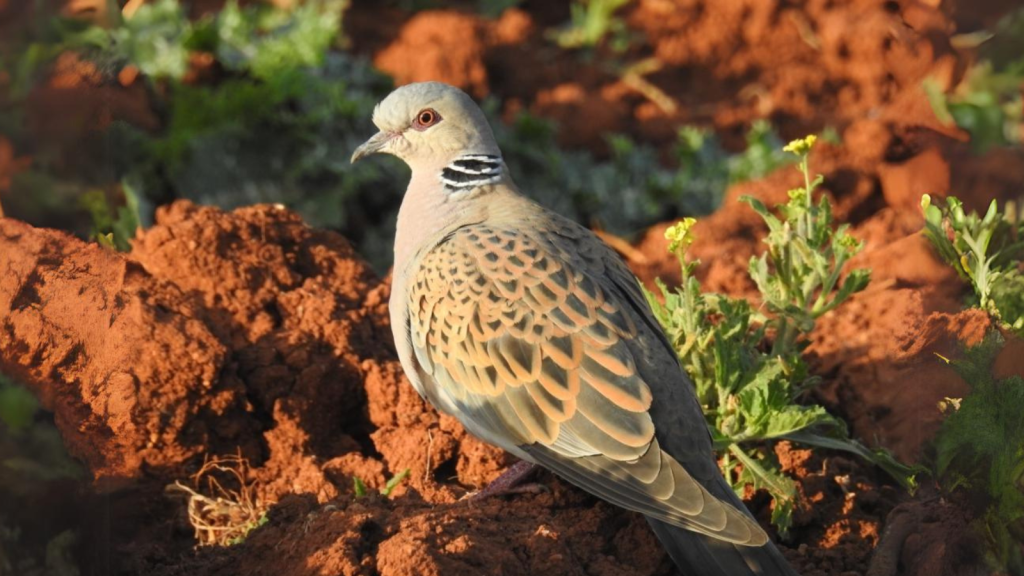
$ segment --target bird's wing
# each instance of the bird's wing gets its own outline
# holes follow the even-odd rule
[[[635,306],[646,307],[631,275],[614,254],[583,228],[541,232],[483,223],[457,229],[424,255],[409,288],[409,326],[411,343],[430,398],[486,438],[520,449],[544,466],[607,501],[666,522],[738,544],[761,545],[768,538],[750,517],[716,498],[659,444],[650,407],[657,401],[637,366],[636,339],[652,330]],[[698,408],[682,433],[707,436],[708,431]],[[675,363],[676,385],[689,385]],[[710,449],[692,457],[711,460]],[[657,354],[670,354],[663,346]]]

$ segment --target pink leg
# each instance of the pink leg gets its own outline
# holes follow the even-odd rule
[[[474,501],[495,496],[526,492],[533,493],[541,492],[546,488],[539,484],[524,483],[537,469],[536,465],[526,461],[519,461],[504,472],[480,491],[469,496],[469,500]]]

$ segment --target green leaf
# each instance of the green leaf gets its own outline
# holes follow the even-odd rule
[[[772,215],[765,205],[758,199],[751,196],[744,195],[737,199],[741,202],[744,202],[750,205],[753,210],[761,216],[766,222],[773,223],[779,223],[780,221]]]
[[[384,497],[390,496],[391,493],[409,474],[411,470],[407,468],[387,481],[385,487],[380,492]]]
[[[126,181],[122,181],[122,190],[125,197],[125,205],[117,208],[117,216],[111,225],[113,238],[116,244],[117,249],[126,252],[131,250],[130,240],[134,238],[136,231],[140,225],[138,192]]]
[[[299,4],[287,17],[283,13],[257,8],[240,9],[235,2],[228,3],[216,19],[216,29],[218,34],[217,57],[229,69],[251,72],[256,78],[272,82],[296,69],[319,66],[329,45],[338,36],[344,2],[320,0]]]
[[[828,420],[822,420],[812,429],[807,429],[785,434],[783,438],[802,444],[852,453],[879,467],[912,494],[917,488],[917,476],[923,473],[927,473],[927,469],[919,465],[912,466],[901,463],[889,452],[882,448],[870,449],[856,440],[849,438],[844,424],[830,416]]]
[[[946,492],[964,491],[972,501],[984,507],[985,512],[974,528],[987,545],[986,555],[994,568],[1015,570],[1024,569],[1024,549],[1021,544],[1024,521],[1024,378],[1020,374],[997,380],[992,373],[992,365],[1003,344],[1003,338],[995,330],[981,344],[966,351],[964,359],[952,362],[953,366],[971,387],[971,393],[960,400],[959,407],[946,418],[935,439],[936,469],[940,484]]]
[[[744,484],[750,484],[755,490],[764,489],[770,494],[773,500],[771,520],[782,538],[788,538],[790,528],[792,524],[792,516],[795,506],[797,493],[795,481],[779,472],[777,463],[771,462],[764,455],[753,456],[737,445],[733,444],[728,447],[729,453],[735,456],[742,464],[742,469],[733,488],[741,495]]]
[[[19,434],[30,426],[39,407],[35,397],[25,388],[4,382],[0,376],[0,419],[5,425],[8,431],[13,434]]]
[[[1016,212],[1015,208],[1008,204],[1006,213],[999,212],[997,202],[990,203],[983,218],[975,212],[966,213],[958,199],[949,197],[944,208],[929,204],[925,209],[926,217],[924,235],[932,244],[941,258],[951,265],[960,276],[971,283],[980,306],[1010,330],[1019,331],[1024,327],[1024,297],[1019,294],[1024,283],[1021,279],[1021,261],[1024,256],[1024,222],[1008,215]]]
[[[121,251],[129,251],[131,247],[130,241],[134,236],[139,224],[139,210],[137,194],[125,181],[122,186],[127,205],[116,207],[116,216],[114,216],[115,210],[108,201],[106,192],[102,190],[91,190],[79,196],[79,204],[89,212],[93,222],[92,236],[103,246]]]
[[[871,275],[871,271],[866,269],[855,269],[846,277],[833,300],[840,303],[847,299],[854,293],[864,290],[870,282]]]
[[[571,49],[596,46],[609,33],[621,30],[624,26],[622,20],[614,16],[615,12],[629,0],[590,0],[582,1],[578,0],[570,5],[570,22],[560,30],[556,31],[550,35],[562,48]]]
[[[158,0],[141,5],[130,19],[126,20],[122,26],[114,29],[111,33],[114,48],[149,78],[156,79],[168,78],[177,80],[183,77],[188,68],[188,53],[185,43],[191,31],[191,25],[177,0]]]
[[[357,477],[353,477],[353,490],[356,497],[364,497],[367,493],[367,489],[364,483],[361,479]]]
[[[1005,326],[1016,333],[1019,337],[1024,337],[1024,274],[1016,269],[1011,269],[995,273],[992,281],[991,298],[999,318]]]
[[[46,574],[54,576],[80,576],[76,554],[77,536],[74,530],[65,530],[55,536],[47,542],[45,553]]]

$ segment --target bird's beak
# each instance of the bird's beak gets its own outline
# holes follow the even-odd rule
[[[353,164],[362,158],[377,153],[382,152],[395,136],[394,134],[383,131],[380,131],[369,139],[355,150],[351,158],[351,163]]]

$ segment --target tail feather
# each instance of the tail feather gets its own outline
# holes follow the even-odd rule
[[[762,546],[742,546],[720,540],[647,517],[648,521],[656,535],[684,576],[799,576],[777,548],[770,542]],[[723,480],[708,488],[715,496],[749,514],[745,506]]]
[[[684,576],[793,576],[797,574],[775,546],[770,542],[760,547],[740,546],[648,518],[651,527]]]

